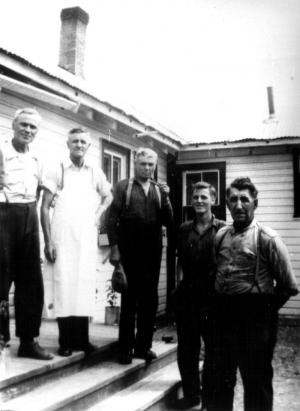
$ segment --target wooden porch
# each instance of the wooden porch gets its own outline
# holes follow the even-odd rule
[[[118,326],[110,326],[102,324],[90,323],[90,342],[98,348],[90,357],[86,358],[83,352],[75,352],[69,357],[61,357],[57,355],[58,344],[57,342],[58,334],[56,321],[44,320],[40,332],[39,343],[56,356],[52,361],[43,361],[17,357],[19,342],[14,335],[14,322],[11,320],[11,332],[12,338],[9,349],[1,355],[0,368],[0,410],[23,411],[69,410],[70,411],[100,409],[112,411],[122,409],[130,411],[137,409],[148,409],[148,405],[144,408],[138,408],[143,404],[149,404],[150,409],[156,402],[159,410],[159,404],[167,399],[170,393],[177,391],[180,380],[176,363],[176,343],[166,343],[162,341],[161,336],[165,332],[160,330],[156,339],[152,345],[159,357],[150,364],[146,364],[144,360],[134,359],[132,364],[126,365],[120,365],[117,361],[117,350]],[[138,392],[138,395],[132,396],[131,392]]]

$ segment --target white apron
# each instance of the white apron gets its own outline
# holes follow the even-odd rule
[[[64,173],[64,187],[57,198],[51,223],[51,229],[52,239],[57,251],[57,258],[54,264],[45,261],[45,294],[46,310],[49,317],[79,316],[94,316],[95,309],[97,238],[97,230],[95,214],[100,199],[93,185],[91,169],[76,171],[68,171]]]

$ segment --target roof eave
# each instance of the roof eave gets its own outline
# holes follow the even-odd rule
[[[155,130],[156,135],[150,137],[152,138],[160,143],[173,150],[179,150],[182,146],[181,142],[176,140],[169,136],[157,130],[152,126],[144,123],[133,116],[127,114],[120,109],[91,95],[83,90],[71,85],[66,81],[55,76],[29,62],[25,59],[0,48],[1,56],[1,64],[7,67],[11,70],[40,84],[58,94],[63,95],[72,101],[76,101],[105,115],[130,127],[138,132],[145,132]]]
[[[234,141],[226,141],[214,143],[191,143],[182,145],[181,151],[187,151],[196,150],[200,151],[221,149],[228,148],[254,147],[271,146],[276,146],[284,144],[287,145],[291,145],[300,144],[300,136],[283,136],[273,139],[254,139]]]

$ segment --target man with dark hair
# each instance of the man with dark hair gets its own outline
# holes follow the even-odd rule
[[[210,363],[211,359],[211,315],[210,308],[213,289],[213,277],[215,268],[214,242],[217,231],[226,224],[222,221],[217,219],[212,213],[211,209],[216,200],[216,189],[207,182],[199,182],[192,186],[192,199],[191,204],[195,213],[195,219],[184,222],[179,228],[177,275],[181,281],[175,293],[175,307],[178,341],[178,349],[177,356],[179,369],[181,374],[184,397],[175,404],[176,409],[186,409],[200,403],[200,396],[199,360],[202,336],[205,344],[205,355],[202,384],[202,408],[205,407],[207,394],[210,389],[211,375]]]
[[[52,286],[53,298],[47,306],[50,315],[57,318],[59,333],[59,347],[58,354],[62,356],[70,356],[73,350],[82,350],[87,354],[91,353],[94,348],[89,341],[89,317],[93,317],[95,312],[97,237],[97,227],[100,223],[100,217],[112,200],[111,187],[101,169],[90,164],[85,158],[91,143],[90,135],[87,130],[79,127],[71,130],[68,135],[67,144],[69,151],[69,158],[62,162],[53,169],[48,170],[44,184],[45,188],[41,210],[41,219],[45,242],[45,278],[50,277],[53,282]],[[55,202],[53,218],[50,224],[50,208]]]
[[[0,150],[0,348],[10,340],[9,329],[9,323],[8,298],[10,286],[14,281],[15,289],[14,301],[15,305],[16,335],[20,338],[20,346],[18,352],[18,357],[26,357],[43,360],[49,360],[54,357],[45,350],[33,339],[39,335],[43,305],[43,298],[44,294],[40,260],[39,228],[36,205],[42,185],[42,166],[40,160],[29,150],[29,146],[33,141],[39,130],[41,118],[38,112],[30,107],[16,111],[12,124],[14,134],[12,140],[3,145]]]
[[[215,381],[213,394],[210,399],[208,406],[208,411],[231,411],[233,407],[234,388],[236,383],[236,373],[239,368],[244,387],[244,410],[249,411],[271,411],[273,404],[273,395],[272,382],[273,374],[272,361],[274,348],[276,343],[278,311],[290,297],[298,293],[297,284],[286,247],[275,231],[261,224],[253,217],[258,204],[258,192],[251,180],[247,177],[242,177],[234,180],[227,189],[226,200],[234,223],[221,229],[216,236],[217,268],[215,284],[216,296],[216,322],[214,339]]]
[[[119,332],[119,362],[123,364],[131,363],[134,349],[134,356],[149,361],[156,358],[156,354],[151,350],[154,325],[158,302],[158,287],[162,250],[162,225],[168,226],[172,222],[173,214],[168,194],[170,188],[165,184],[159,184],[152,180],[157,163],[157,155],[152,149],[140,147],[137,151],[135,159],[135,178],[120,181],[115,187],[113,200],[108,218],[108,235],[111,248],[110,262],[116,266],[122,262],[128,281],[128,289],[122,293]],[[135,321],[138,329],[135,335]]]

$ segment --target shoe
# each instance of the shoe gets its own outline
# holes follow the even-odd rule
[[[132,362],[132,353],[128,351],[124,352],[120,352],[118,360],[119,364],[125,365],[133,363]]]
[[[18,357],[20,357],[31,358],[41,360],[51,360],[55,357],[43,348],[36,342],[31,342],[29,343],[21,343],[18,350]]]
[[[177,410],[187,410],[200,404],[200,398],[198,397],[185,397],[178,399],[173,405],[172,403],[172,407]]]
[[[60,356],[67,357],[72,355],[72,350],[68,348],[64,348],[60,347],[58,350],[58,355]]]
[[[144,351],[135,350],[134,357],[146,360],[146,362],[150,362],[155,359],[157,358],[157,354],[153,351],[149,349],[150,350]]]

